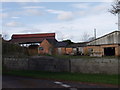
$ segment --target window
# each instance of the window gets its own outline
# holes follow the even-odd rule
[[[89,52],[93,52],[93,49],[91,48],[88,49]]]
[[[43,47],[39,47],[39,50],[44,50],[44,48]]]
[[[89,48],[88,51],[88,55],[91,55],[89,56],[93,55],[93,48]]]

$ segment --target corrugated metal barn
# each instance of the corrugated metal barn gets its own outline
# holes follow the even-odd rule
[[[87,54],[91,56],[120,56],[120,31],[115,31],[113,32],[112,32],[96,39],[89,42],[88,41],[87,47],[84,48],[84,52],[87,56]]]

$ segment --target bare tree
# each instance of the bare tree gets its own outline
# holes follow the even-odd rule
[[[113,14],[115,15],[118,14],[118,30],[120,30],[120,0],[114,0],[114,4],[112,5],[112,9],[110,10],[109,11]]]
[[[82,41],[87,42],[97,39],[96,38],[95,36],[92,36],[86,32],[84,32],[82,36]]]
[[[90,36],[89,41],[95,40],[97,38],[93,37],[91,37]]]
[[[114,4],[112,5],[112,9],[110,11],[111,13],[116,15],[117,14],[119,13],[120,9],[120,0],[114,0]]]
[[[84,42],[89,41],[90,35],[88,33],[84,32],[82,36],[82,41],[86,41]]]

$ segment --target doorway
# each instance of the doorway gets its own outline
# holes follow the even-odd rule
[[[62,54],[62,49],[60,48],[58,48],[58,53],[59,55]]]
[[[106,47],[108,48],[104,48],[104,55],[107,56],[115,56],[115,47]]]

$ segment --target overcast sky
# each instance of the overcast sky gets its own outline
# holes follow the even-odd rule
[[[113,15],[107,10],[111,8],[111,2],[2,2],[0,5],[2,5],[2,7],[0,9],[0,24],[2,24],[2,26],[0,29],[2,30],[0,33],[4,34],[2,35],[7,35],[6,39],[10,39],[12,34],[22,34],[45,33],[56,33],[56,39],[59,41],[63,40],[70,39],[75,42],[79,42],[82,41],[82,36],[84,33],[88,33],[91,37],[94,35],[94,28],[96,28],[97,32],[97,37],[99,37],[106,34],[111,32],[117,30],[117,16]]]

